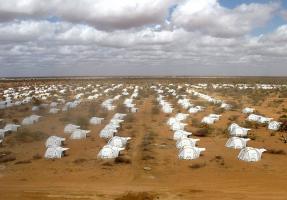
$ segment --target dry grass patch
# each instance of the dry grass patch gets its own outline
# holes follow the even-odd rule
[[[158,198],[155,194],[147,192],[129,192],[119,197],[115,198],[115,200],[151,200],[158,199]]]

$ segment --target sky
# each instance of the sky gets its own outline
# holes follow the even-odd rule
[[[0,0],[0,77],[43,76],[168,76],[287,76],[287,0],[76,0]]]

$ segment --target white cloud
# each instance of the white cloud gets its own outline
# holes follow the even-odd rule
[[[191,0],[187,0],[178,6],[174,12],[172,16],[172,21],[175,25],[179,27],[183,27],[187,30],[192,31],[197,31],[215,36],[222,37],[228,37],[241,36],[249,32],[255,28],[263,25],[272,17],[274,12],[279,8],[279,4],[275,3],[265,4],[243,4],[233,9],[228,9],[223,7],[219,4],[218,0],[207,0],[201,1]]]
[[[0,4],[0,55],[1,64],[0,77],[4,74],[27,73],[34,73],[44,75],[54,74],[69,75],[82,73],[91,74],[96,73],[103,74],[107,73],[120,74],[124,72],[129,73],[152,74],[156,73],[183,74],[202,72],[233,72],[235,66],[248,68],[252,66],[259,70],[272,64],[280,70],[284,67],[287,60],[287,25],[282,25],[272,32],[255,37],[249,34],[254,28],[267,22],[278,8],[278,4],[244,4],[233,9],[224,8],[215,0],[164,1],[150,0],[141,1],[137,0],[97,0],[93,1],[89,0],[74,1],[70,0],[50,0],[49,3],[38,0],[10,0]],[[164,23],[169,6],[176,2],[178,3],[169,23]],[[42,18],[52,15],[62,17],[61,21],[51,22]],[[111,1],[118,6],[110,6]]]
[[[66,21],[75,22],[83,22],[88,23],[98,28],[105,29],[126,29],[150,24],[161,23],[163,22],[168,14],[168,8],[177,0],[76,0],[78,1],[70,0],[9,0],[0,3],[0,19],[5,20],[14,19],[20,16],[25,17],[39,17],[56,16],[61,18]]]

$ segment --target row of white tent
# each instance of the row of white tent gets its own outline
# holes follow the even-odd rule
[[[174,117],[170,117],[167,122],[167,124],[173,132],[174,130],[173,138],[176,142],[176,146],[179,151],[178,156],[179,159],[187,160],[191,160],[199,158],[201,153],[202,152],[206,150],[205,148],[200,148],[196,147],[196,142],[200,140],[198,139],[188,137],[192,135],[192,133],[184,130],[184,127],[188,124],[181,122],[185,120],[186,120],[189,115],[190,114],[181,113],[177,113]],[[171,104],[167,102],[163,99],[163,96],[159,94],[159,90],[156,89],[158,88],[153,88],[158,92],[158,96],[157,100],[159,103],[163,108],[163,112],[165,112],[166,111],[164,107],[164,106],[171,107]],[[190,102],[186,100],[182,100],[177,102],[180,104],[183,104],[186,109],[190,106],[194,106],[188,103],[190,103]],[[173,91],[168,91],[173,93],[171,94],[175,97],[176,93],[177,92]],[[172,112],[172,109],[168,111]]]
[[[63,143],[66,139],[61,137],[55,136],[50,136],[46,141],[45,146],[46,144],[47,149],[44,157],[47,159],[52,159],[61,158],[69,148],[62,147]],[[67,124],[64,128],[64,133],[68,134],[70,137],[70,139],[85,139],[88,135],[91,132],[88,130],[84,130],[80,129],[80,126],[72,124]],[[93,125],[97,125],[101,124],[102,120],[105,118],[93,117],[88,121]]]
[[[246,138],[250,129],[242,127],[235,123],[232,123],[228,128],[229,133],[231,137],[228,140],[225,145],[226,147],[231,148],[237,149],[241,149],[240,153],[238,155],[238,159],[241,160],[248,162],[256,162],[260,160],[261,160],[262,153],[266,151],[267,150],[263,148],[259,148],[247,147],[247,142],[251,140],[248,138]]]
[[[108,124],[100,131],[99,136],[104,139],[108,140],[107,144],[101,148],[99,152],[97,157],[100,159],[112,159],[116,158],[120,155],[120,151],[126,150],[125,149],[125,148],[128,142],[131,138],[130,137],[126,137],[116,136],[114,135],[119,131],[117,130],[121,125],[121,124],[124,120],[127,114],[121,113],[116,113],[112,118]],[[124,102],[125,106],[129,107],[130,108],[135,108],[134,105],[131,100],[132,100],[138,96],[138,86],[136,86],[133,93],[130,98],[127,98]],[[124,89],[123,94],[123,95],[127,95],[129,94],[126,89],[125,91]],[[129,88],[132,89],[132,87]]]
[[[45,154],[45,158],[49,159],[60,158],[64,155],[65,151],[66,151],[70,148],[67,148],[61,147],[62,142],[66,140],[63,138],[55,136],[50,136],[46,142],[46,145],[47,149]],[[67,124],[64,128],[64,133],[68,134],[70,135],[70,139],[85,139],[88,135],[91,132],[88,130],[84,130],[80,129],[80,126],[72,124]],[[124,117],[126,115],[124,114],[116,113],[109,124],[105,126],[106,127],[102,130],[106,130],[108,129],[112,126],[119,127],[120,119]],[[89,123],[93,125],[97,125],[101,124],[104,119],[105,118],[97,117],[94,117],[90,118]],[[114,143],[118,144],[117,139],[118,138],[114,138],[110,143],[114,142]],[[112,148],[113,152],[117,150],[120,150],[115,147]],[[100,136],[101,138],[101,135],[102,131],[101,131]],[[106,150],[103,151],[106,152]]]
[[[166,100],[162,99],[165,97],[159,94],[159,97],[158,95],[157,100],[161,106],[163,112],[166,113],[172,113],[173,109],[170,103],[169,104]]]
[[[133,104],[134,98],[138,97],[138,93],[139,89],[138,88],[140,87],[136,86],[135,87],[135,88],[130,98],[125,99],[124,104],[129,110],[129,111],[133,113],[138,111],[138,108],[136,108],[134,102]]]
[[[102,129],[100,133],[100,137],[105,139],[108,140],[107,144],[101,148],[100,152],[99,152],[97,157],[101,159],[112,159],[118,157],[120,153],[120,151],[124,150],[128,141],[132,138],[128,137],[123,137],[115,136],[115,133],[117,133],[121,123],[124,121],[124,116],[125,118],[126,114],[118,113],[116,113],[112,118],[108,124]]]
[[[287,85],[285,84],[242,84],[244,83],[236,84],[230,84],[223,83],[219,84],[210,84],[210,85],[213,89],[230,88],[236,88],[241,90],[246,89],[260,89],[267,90],[282,89],[287,88]],[[185,84],[186,86],[197,89],[207,89],[208,85],[209,84],[203,83],[200,83],[196,84]]]
[[[273,118],[271,118],[265,117],[260,115],[252,114],[255,110],[254,108],[247,108],[249,107],[242,109],[242,113],[246,114],[250,114],[247,118],[248,121],[253,121],[259,123],[268,123],[268,129],[273,131],[277,131],[279,130],[281,125],[282,125],[282,123],[277,121],[273,120]]]
[[[197,139],[188,137],[192,135],[191,131],[190,133],[184,130],[184,126],[178,126],[175,124],[184,124],[180,121],[187,119],[188,114],[179,113],[174,117],[172,117],[168,119],[167,123],[170,127],[170,129],[174,131],[173,138],[176,142],[176,147],[179,151],[178,156],[179,159],[190,160],[196,159],[200,157],[201,152],[205,151],[207,149],[203,148],[200,148],[196,147],[196,142],[200,141]],[[175,130],[174,127],[179,127]]]
[[[201,123],[208,124],[208,125],[213,124],[220,119],[221,115],[215,114],[210,114],[207,116],[203,117],[203,120],[202,118]]]
[[[282,125],[282,123],[277,121],[274,121],[273,118],[270,118],[259,115],[254,114],[250,114],[247,118],[248,121],[251,121],[263,124],[263,123],[267,123],[268,125],[268,129],[274,131],[275,131],[279,130],[281,125]]]
[[[186,119],[184,118],[188,116],[185,114],[181,114],[181,113],[174,118],[169,118],[167,123],[173,131],[177,128],[174,134],[174,139],[177,140],[176,147],[180,149],[179,158],[182,159],[195,159],[199,157],[201,152],[207,150],[204,148],[200,148],[194,147],[198,139],[187,138],[193,134],[184,130],[184,126],[187,125],[180,122],[180,121]],[[228,140],[225,146],[230,148],[241,149],[241,150],[238,156],[238,159],[249,162],[255,162],[260,160],[262,153],[267,150],[261,147],[261,149],[250,147],[246,147],[247,141],[249,141],[249,138],[240,138],[242,137],[246,137],[248,132],[251,129],[244,128],[234,123],[229,126],[229,132],[232,137],[228,139]],[[221,115],[212,114],[202,119],[202,123],[211,124],[218,120]],[[220,106],[226,109],[232,108],[229,105],[222,102]],[[248,108],[242,111],[245,112],[253,112],[253,110]],[[212,102],[217,103],[209,98],[204,98],[207,100]]]
[[[46,141],[45,145],[47,149],[46,149],[44,157],[47,159],[57,159],[62,158],[65,154],[68,149],[69,151],[69,148],[63,147],[64,143],[64,142],[66,139],[61,137],[55,136],[50,136]]]
[[[107,93],[116,89],[122,87],[122,84],[102,85],[98,84],[94,85],[88,84],[87,86],[83,87],[78,86],[74,85],[68,85],[70,84],[64,85],[59,84],[57,85],[48,85],[41,84],[43,85],[23,86],[13,88],[9,88],[2,91],[0,90],[0,97],[1,95],[6,99],[0,102],[0,109],[3,109],[32,102],[33,98],[42,100],[46,100],[53,97],[63,104],[66,102],[62,97],[67,94],[67,92],[74,94],[74,100],[78,100],[85,95],[89,95],[87,99],[90,100],[94,100],[102,94],[97,94],[99,90],[103,90]],[[52,101],[51,108],[57,108]],[[52,113],[56,112],[55,109],[52,109],[51,112]],[[62,108],[65,110],[67,107]],[[34,109],[37,110],[36,106]]]
[[[190,101],[190,100],[185,97],[182,99],[180,99],[176,102],[182,106],[182,108],[187,109],[188,109],[188,112],[192,114],[194,114],[200,112],[204,110],[204,107],[202,106],[194,106]]]
[[[116,95],[114,98],[108,99],[104,101],[101,105],[101,106],[109,111],[111,111],[115,109],[115,105],[114,107],[113,102],[120,99],[121,95]]]
[[[233,107],[229,104],[228,104],[221,100],[214,98],[210,96],[196,91],[191,89],[188,89],[187,92],[195,96],[197,96],[209,102],[212,102],[214,104],[220,104],[220,107],[225,109],[228,110],[232,108]]]

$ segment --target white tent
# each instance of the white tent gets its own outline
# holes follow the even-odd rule
[[[194,106],[196,107],[192,107],[187,111],[190,113],[196,113],[202,111],[204,108],[201,106]]]
[[[230,137],[232,138],[229,138],[225,145],[227,147],[237,149],[241,149],[246,147],[247,141],[251,140],[248,138]]]
[[[247,119],[249,121],[253,121],[261,123],[269,123],[272,119],[273,118],[268,118],[263,116],[252,114],[250,114]]]
[[[39,111],[39,106],[33,106],[32,109],[32,111]]]
[[[180,121],[185,120],[188,116],[190,114],[179,113],[178,114],[177,113],[175,117],[176,119],[176,120]]]
[[[213,124],[216,120],[215,118],[212,118],[208,116],[204,117],[201,121],[201,123],[209,124]]]
[[[270,118],[264,117],[263,116],[259,118],[258,122],[261,123],[267,123],[272,122],[270,121],[274,118]]]
[[[51,108],[53,108],[57,107],[58,103],[56,102],[51,102],[50,105]]]
[[[171,130],[176,131],[180,130],[184,130],[184,128],[187,124],[186,123],[176,122],[177,123],[173,123],[171,126]]]
[[[74,130],[70,136],[70,139],[82,139],[86,138],[88,133],[90,133],[90,132],[89,130],[85,130],[77,129],[75,130]]]
[[[278,131],[282,123],[280,122],[275,121],[271,121],[270,123],[269,121],[268,128],[269,130]]]
[[[39,121],[39,120],[41,116],[36,115],[32,115],[28,117],[25,117],[22,122],[22,125],[31,125]]]
[[[266,151],[266,149],[260,149],[249,147],[245,147],[247,148],[243,148],[240,152],[238,156],[238,159],[249,162],[255,162],[261,160],[262,153]]]
[[[246,137],[248,133],[249,129],[250,130],[252,129],[245,128],[238,126],[239,127],[235,127],[231,129],[230,134],[232,136],[242,137]]]
[[[166,113],[172,113],[173,108],[169,106],[165,106],[163,107],[162,108],[163,112]]]
[[[69,125],[66,125],[64,129],[64,133],[66,133],[70,134],[77,129],[78,129],[81,127],[76,125],[71,124],[67,124]]]
[[[178,122],[178,120],[174,117],[170,117],[167,122],[167,123],[170,127],[171,125]]]
[[[219,120],[219,118],[223,115],[213,114],[209,114],[209,117],[214,118],[217,120]]]
[[[102,120],[104,120],[104,118],[94,117],[92,117],[89,122],[90,122],[90,124],[96,125],[101,124]]]
[[[193,133],[182,130],[178,130],[174,132],[173,138],[174,140],[178,140],[183,138],[187,138],[189,135],[193,135],[191,134]]]
[[[121,150],[124,150],[124,148],[120,148],[108,145],[106,145],[99,151],[101,152],[99,152],[97,157],[103,159],[112,159],[118,157]]]
[[[51,147],[55,147],[62,146],[64,141],[65,141],[65,138],[63,138],[56,136],[50,136],[46,141],[45,145],[47,148]]]
[[[47,149],[44,156],[47,159],[54,159],[63,157],[65,153],[65,151],[66,151],[70,148],[56,147],[49,147],[51,148],[47,148]]]
[[[248,121],[253,121],[257,122],[259,120],[260,116],[255,114],[250,114],[247,118]]]
[[[101,130],[99,136],[101,137],[99,138],[103,138],[107,139],[112,138],[117,131],[115,128],[105,128]]]
[[[108,141],[108,145],[114,146],[120,148],[122,148],[126,146],[127,142],[127,141],[131,139],[130,137],[123,137],[115,136],[113,137]]]
[[[128,114],[120,113],[116,113],[115,115],[114,113],[113,119],[122,119],[120,120],[124,119],[124,117]]]
[[[209,114],[208,116],[204,117],[201,121],[201,123],[210,124],[212,124],[216,121],[218,121],[221,115],[213,114]]]
[[[243,109],[242,112],[242,113],[247,114],[253,113],[255,109],[253,108],[249,108],[247,107]]]
[[[11,124],[6,124],[4,128],[4,129],[6,132],[11,131],[12,132],[16,132],[17,130],[20,126],[21,125]]]
[[[227,110],[231,109],[232,106],[229,104],[223,102],[220,107],[221,108],[223,108]]]
[[[228,127],[228,131],[231,132],[234,128],[239,127],[241,126],[237,125],[239,124],[233,123]]]
[[[59,112],[60,109],[56,108],[51,108],[49,111],[49,113],[55,114]]]
[[[178,159],[190,160],[195,159],[199,157],[201,153],[202,152],[206,150],[205,148],[189,147],[185,147],[187,148],[182,148],[179,153],[178,157],[180,158]]]
[[[188,112],[193,114],[199,112],[200,110],[199,109],[195,107],[191,107],[188,111]]]
[[[187,147],[194,147],[196,146],[196,142],[200,140],[201,139],[187,138],[182,138],[178,140],[177,139],[176,146],[179,150],[180,149]]]
[[[0,129],[0,139],[4,139],[6,131],[5,129]]]

